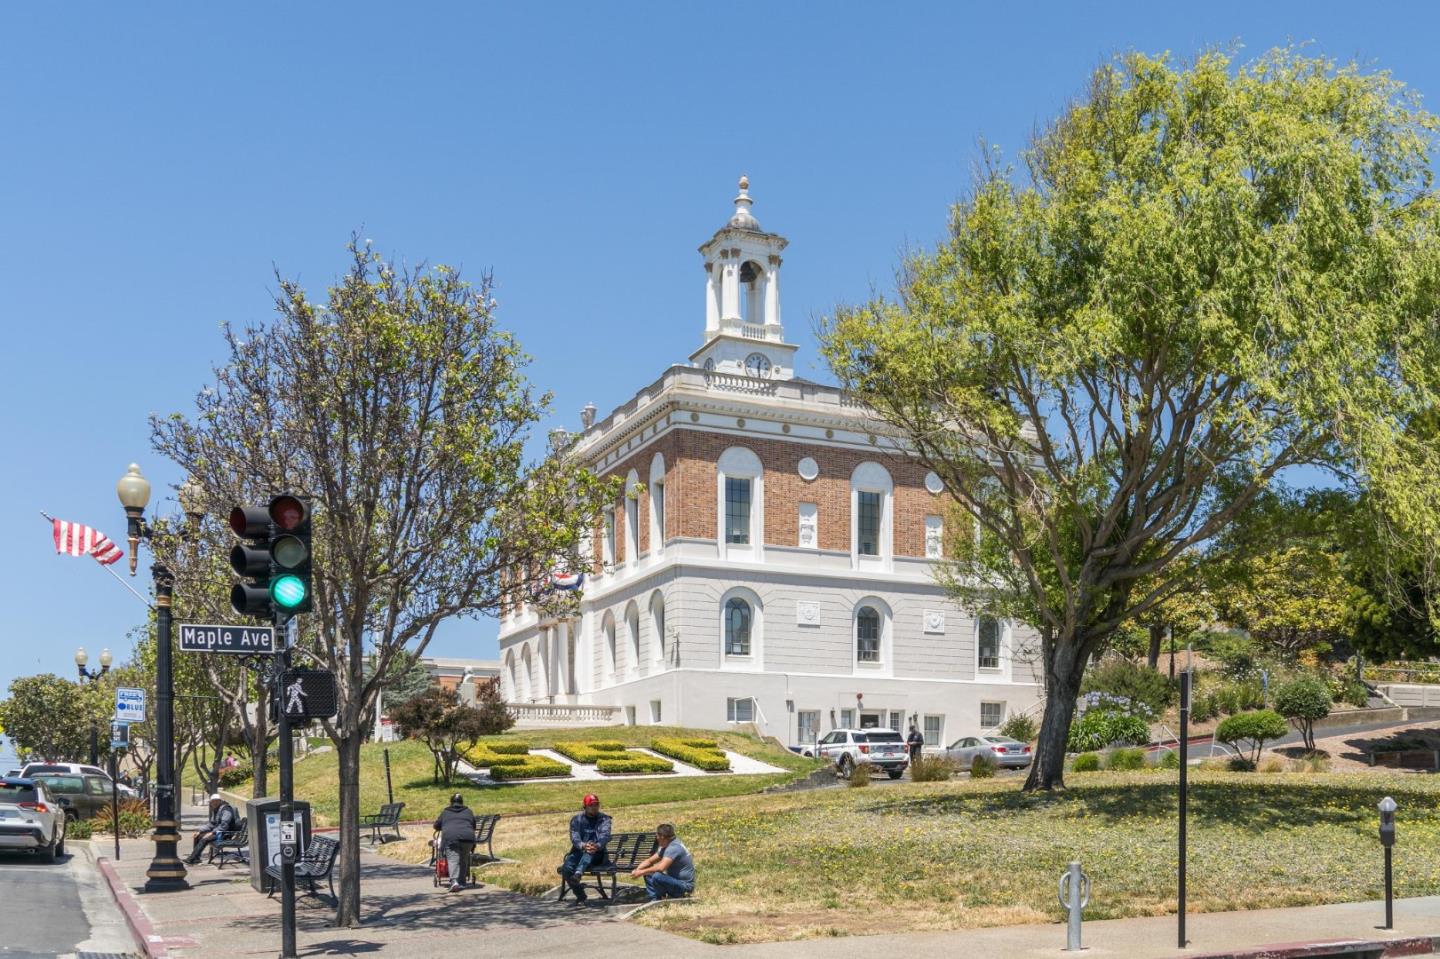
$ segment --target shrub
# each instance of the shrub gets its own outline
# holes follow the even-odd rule
[[[982,753],[975,755],[971,762],[969,771],[971,779],[986,779],[991,778],[996,774],[997,764],[993,758]]]
[[[851,788],[861,788],[871,785],[871,779],[874,772],[874,765],[868,762],[862,762],[855,765],[850,776],[847,781],[847,785]]]
[[[1201,694],[1192,693],[1191,713],[1190,717],[1192,721],[1202,723],[1214,718],[1219,714],[1219,708],[1215,694],[1209,692]]]
[[[597,771],[609,774],[623,774],[673,772],[675,767],[670,761],[642,754],[619,755],[612,752],[608,758],[601,758],[595,764]]]
[[[1180,766],[1180,761],[1179,752],[1172,750],[1167,750],[1162,752],[1156,764],[1157,768],[1169,770],[1178,770]]]
[[[1161,714],[1171,702],[1175,688],[1166,675],[1120,656],[1111,656],[1086,672],[1081,687],[1081,693],[1099,693],[1145,706],[1145,713],[1152,717]]]
[[[1278,713],[1291,721],[1300,732],[1307,752],[1314,752],[1314,722],[1329,715],[1332,703],[1330,686],[1325,680],[1314,676],[1302,676],[1280,685],[1275,694],[1275,708]]]
[[[1266,709],[1240,713],[1229,717],[1218,726],[1215,732],[1215,739],[1240,751],[1242,742],[1249,744],[1248,766],[1253,767],[1258,759],[1266,741],[1284,736],[1288,729],[1285,719],[1273,710]]]
[[[728,757],[718,749],[715,741],[703,739],[658,738],[651,741],[651,747],[654,751],[707,771],[727,771],[730,767]]]
[[[217,780],[219,787],[223,789],[232,789],[248,782],[253,778],[253,769],[247,764],[222,771]]]
[[[1066,751],[1081,752],[1102,749],[1112,745],[1136,745],[1148,742],[1150,737],[1148,723],[1141,717],[1110,709],[1091,708],[1072,724]]]
[[[490,768],[490,777],[498,782],[539,778],[566,777],[571,775],[570,768],[565,764],[540,756],[527,756],[523,765],[495,765]]]
[[[1078,773],[1099,771],[1101,767],[1100,757],[1096,753],[1090,752],[1079,754],[1075,759],[1072,768],[1073,772]]]
[[[1226,672],[1234,676],[1243,674],[1254,668],[1260,652],[1258,644],[1249,636],[1239,633],[1223,633],[1212,636],[1209,642],[1209,656],[1220,662]]]
[[[481,739],[476,741],[474,745],[482,748],[492,753],[506,755],[523,755],[528,754],[530,747],[524,742],[512,739]]]
[[[955,764],[949,759],[942,756],[928,757],[922,756],[910,765],[912,781],[919,782],[946,781],[952,778],[956,770]]]
[[[1217,714],[1235,714],[1248,710],[1265,708],[1264,685],[1256,678],[1247,678],[1224,684],[1213,693]]]
[[[66,834],[67,839],[82,840],[91,838],[92,832],[92,827],[90,821],[86,820],[76,820],[67,824],[65,836]]]
[[[131,838],[143,835],[152,828],[147,802],[137,799],[123,799],[118,804],[120,834],[122,838]],[[87,822],[92,835],[97,833],[114,834],[116,820],[112,813],[110,806],[106,805],[98,814]]]
[[[1365,684],[1352,678],[1333,677],[1328,680],[1328,685],[1333,701],[1343,703],[1356,708],[1362,708],[1368,705],[1370,693]]]
[[[1286,768],[1286,762],[1278,756],[1273,755],[1262,760],[1257,767],[1257,771],[1261,773],[1278,773],[1283,772]]]
[[[999,727],[998,734],[1024,743],[1034,742],[1038,732],[1038,725],[1032,717],[1022,714],[1015,714],[1008,719]]]
[[[1112,752],[1109,757],[1108,768],[1115,771],[1133,771],[1145,769],[1146,764],[1144,751],[1136,748],[1122,748]]]
[[[1255,763],[1249,759],[1241,757],[1233,757],[1224,763],[1226,770],[1233,772],[1250,772],[1255,770]]]
[[[569,742],[555,742],[553,749],[576,762],[584,764],[593,764],[602,759],[624,758],[622,754],[627,750],[624,743],[606,741],[590,742]]]

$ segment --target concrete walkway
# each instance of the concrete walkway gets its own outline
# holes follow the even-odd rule
[[[950,959],[956,956],[1057,957],[1064,955],[1065,928],[1058,924],[727,946],[709,945],[627,922],[618,910],[548,902],[488,887],[451,894],[433,887],[428,869],[383,858],[362,848],[362,928],[335,929],[329,902],[303,896],[297,908],[301,956],[380,954],[429,959],[463,950],[510,958],[581,954],[590,959],[769,957],[776,959]],[[1341,940],[1412,940],[1401,954],[1418,956],[1430,947],[1413,939],[1440,935],[1439,896],[1397,901],[1395,930],[1380,930],[1384,909],[1377,902],[1190,916],[1190,949],[1177,949],[1174,916],[1089,922],[1084,927],[1085,956],[1133,959],[1254,955],[1255,946]],[[121,887],[121,906],[136,911],[150,938],[151,956],[253,957],[277,955],[280,939],[278,902],[252,890],[240,867],[194,866],[188,892],[151,895],[140,893],[151,847],[146,840],[124,842],[122,861],[110,864]],[[1264,951],[1265,956],[1327,955],[1287,948]]]

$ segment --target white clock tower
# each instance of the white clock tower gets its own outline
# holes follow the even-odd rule
[[[784,342],[780,306],[780,254],[789,242],[780,235],[763,231],[750,209],[753,203],[748,193],[748,178],[741,176],[732,218],[700,248],[706,273],[706,323],[703,346],[689,358],[707,371],[766,379],[788,380],[794,376],[794,355],[798,346]]]

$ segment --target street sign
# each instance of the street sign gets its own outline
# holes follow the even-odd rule
[[[129,750],[129,724],[118,720],[111,723],[111,741],[110,745],[111,751],[119,752]]]
[[[116,692],[116,698],[114,718],[118,721],[129,723],[137,723],[144,722],[146,718],[146,697],[145,690],[139,688],[117,687]]]
[[[204,624],[183,625],[179,625],[179,649],[183,652],[209,652],[239,654],[270,654],[276,651],[274,628],[269,627]]]

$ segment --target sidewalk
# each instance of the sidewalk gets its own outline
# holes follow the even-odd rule
[[[428,869],[387,860],[362,847],[362,928],[347,930],[330,927],[333,911],[326,901],[302,896],[296,905],[300,956],[381,954],[398,959],[429,959],[466,947],[505,957],[536,957],[580,953],[591,959],[774,957],[780,959],[950,959],[956,957],[1064,957],[1065,929],[1059,924],[811,940],[738,946],[710,945],[633,924],[607,909],[559,904],[487,887],[453,894],[433,888]],[[1404,940],[1440,936],[1440,896],[1396,901],[1396,929],[1382,931],[1383,904],[1361,903],[1190,916],[1188,923],[1189,949],[1176,949],[1174,916],[1087,922],[1084,927],[1085,956],[1160,959],[1176,957],[1328,955],[1285,949],[1253,952],[1259,945],[1347,940]],[[141,911],[150,928],[152,955],[159,957],[244,957],[277,955],[280,944],[279,902],[250,889],[247,872],[235,867],[194,866],[189,892],[149,895],[141,893],[152,845],[144,839],[123,842],[121,863],[111,863],[120,883],[130,890],[129,909]],[[1427,940],[1390,955],[1431,955]]]

